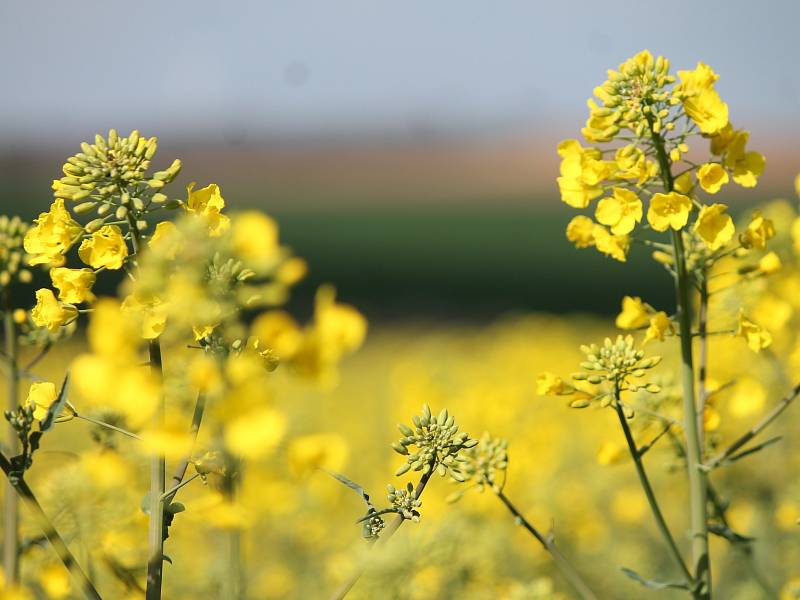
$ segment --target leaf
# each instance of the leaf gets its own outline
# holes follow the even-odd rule
[[[363,487],[344,476],[344,475],[324,469],[320,469],[333,477],[346,486],[355,491],[360,495],[367,505],[368,507],[373,508],[369,496]]]
[[[661,582],[653,580],[647,580],[631,569],[625,567],[621,567],[622,572],[630,578],[636,581],[643,586],[650,589],[662,590],[663,589],[683,589],[688,590],[689,586],[684,582]]]
[[[41,422],[39,428],[42,433],[52,428],[58,415],[62,412],[67,401],[68,394],[69,372],[67,372],[65,376],[57,398],[50,406],[45,417]]]

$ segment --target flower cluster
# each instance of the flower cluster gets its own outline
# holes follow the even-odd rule
[[[391,483],[387,487],[388,492],[387,498],[393,509],[405,519],[411,520],[418,523],[420,519],[420,514],[418,510],[423,503],[418,498],[415,492],[413,484],[409,482],[405,488],[396,489]]]
[[[468,481],[474,483],[474,487],[481,491],[487,486],[493,490],[501,490],[505,482],[506,471],[508,467],[508,440],[491,436],[487,431],[480,437],[478,445],[464,451],[463,455],[465,459],[462,470]]]
[[[448,475],[459,483],[466,479],[462,471],[462,465],[465,461],[461,451],[478,445],[478,440],[470,438],[466,432],[458,433],[458,426],[445,408],[437,415],[433,415],[427,404],[422,408],[422,414],[413,416],[414,429],[404,424],[399,424],[398,427],[403,436],[398,442],[392,444],[392,448],[401,455],[407,456],[406,462],[397,470],[396,475],[400,476],[412,469],[427,475],[435,470],[441,476]],[[416,446],[416,451],[412,452],[408,449]]]
[[[650,229],[655,232],[682,231],[695,236],[711,251],[719,251],[734,238],[734,226],[726,205],[720,203],[704,204],[697,198],[699,189],[710,195],[716,194],[731,180],[744,187],[754,187],[764,168],[764,157],[746,148],[749,137],[748,131],[734,129],[728,119],[728,108],[714,88],[718,76],[710,67],[700,62],[694,70],[677,71],[678,79],[669,73],[669,60],[645,50],[621,64],[617,71],[609,71],[608,80],[594,90],[595,98],[588,101],[590,116],[581,133],[592,144],[619,144],[608,148],[582,146],[579,141],[570,139],[559,144],[558,152],[562,159],[558,183],[562,200],[573,208],[588,209],[594,199],[600,198],[594,211],[594,220],[585,214],[574,217],[567,227],[566,236],[579,248],[592,247],[616,260],[625,261],[637,226],[645,219]],[[710,143],[708,160],[700,164],[685,159],[692,137],[705,137]],[[683,164],[681,173],[673,175],[672,166]]]
[[[0,215],[0,289],[8,287],[15,281],[30,283],[33,274],[25,266],[25,252],[23,246],[23,239],[28,229],[29,225],[16,216],[10,218],[5,215]]]

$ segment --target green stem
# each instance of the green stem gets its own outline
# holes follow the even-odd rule
[[[4,502],[3,515],[4,513],[3,556],[4,574],[7,585],[11,585],[18,581],[19,573],[19,501],[10,480],[5,483]],[[12,411],[17,409],[19,396],[19,382],[16,329],[13,319],[10,300],[6,291],[3,317],[5,345],[5,359],[7,363],[7,410]],[[17,434],[11,424],[7,422],[5,445],[6,449],[12,456],[17,454],[18,445]]]
[[[367,569],[368,561],[364,560],[356,570],[334,593],[329,600],[341,600],[345,597]],[[405,520],[403,516],[399,514],[384,528],[379,539],[374,545],[377,549],[383,547],[399,528]],[[422,494],[434,470],[432,468],[429,473],[422,475],[415,489],[414,494],[415,499],[418,499]]]
[[[741,552],[746,565],[752,576],[763,592],[764,598],[777,599],[778,595],[769,582],[760,571],[755,560],[753,545],[751,540],[746,538],[739,541],[729,540],[732,546]],[[717,517],[725,528],[731,529],[727,516],[725,504],[718,494],[713,486],[709,482],[708,489],[708,495],[709,501],[713,507]]]
[[[79,585],[84,597],[93,600],[102,600],[100,595],[73,555],[64,541],[44,511],[30,488],[23,478],[12,474],[12,465],[4,453],[0,452],[0,466],[13,490],[22,499],[33,514],[34,518],[59,558]]]
[[[709,300],[707,277],[704,269],[700,283],[700,294],[698,316],[698,335],[699,339],[698,358],[699,363],[698,370],[698,400],[697,421],[699,442],[701,449],[705,447],[704,439],[705,429],[705,413],[708,396],[706,384],[707,380],[708,352],[708,333],[707,329],[708,315],[708,298]]]
[[[738,438],[723,451],[710,460],[705,467],[707,471],[717,467],[769,426],[800,394],[800,383],[793,388],[790,394],[785,397],[766,415],[750,429]]]
[[[151,458],[150,471],[150,493],[148,539],[148,554],[146,600],[160,600],[162,595],[163,547],[164,541],[164,514],[162,497],[165,491],[166,468],[164,455],[155,455]],[[163,383],[163,373],[161,349],[159,339],[149,340],[149,360],[151,372],[158,381]],[[133,250],[133,257],[137,260],[142,250],[142,237],[133,214],[129,211],[127,217]],[[153,426],[157,429],[162,428],[164,421],[165,405],[163,389],[153,417]]]
[[[166,491],[162,496],[162,501],[165,505],[169,504],[174,497],[181,488],[187,485],[201,475],[197,473],[187,479],[183,481]]]
[[[165,491],[165,459],[163,455],[155,455],[151,458],[149,519],[148,540],[149,554],[148,558],[146,600],[160,600],[162,593],[162,583],[164,528],[164,514],[162,497]],[[149,352],[152,374],[161,381],[163,376],[161,351],[159,341],[156,339],[149,342]],[[158,428],[163,427],[164,417],[164,400],[163,392],[154,416],[154,426]]]
[[[516,519],[542,546],[552,557],[557,566],[573,588],[583,600],[596,600],[596,596],[556,545],[551,536],[543,536],[524,516],[501,490],[495,493],[501,501]]]
[[[698,408],[695,397],[695,377],[694,372],[691,325],[690,278],[687,268],[682,232],[670,229],[674,254],[675,268],[676,307],[679,326],[681,353],[681,377],[683,393],[683,409],[690,506],[690,523],[692,546],[692,560],[694,579],[697,583],[695,597],[701,600],[709,600],[711,596],[711,577],[708,540],[707,488],[706,473],[702,468],[702,451],[698,426]],[[669,193],[674,191],[674,182],[669,159],[666,153],[663,140],[659,134],[652,132],[652,139],[656,151],[665,191]]]
[[[689,586],[693,588],[693,578],[685,563],[676,543],[667,525],[660,508],[657,499],[646,472],[639,449],[638,449],[620,403],[618,396],[615,408],[621,426],[642,487],[645,494],[656,524],[676,564],[680,569],[684,579]]]
[[[93,418],[82,415],[76,412],[73,413],[74,418],[80,419],[101,427],[111,430],[134,439],[141,440],[141,437],[136,434],[113,425]]]
[[[192,438],[192,448],[194,447],[204,413],[205,405],[205,395],[202,393],[198,393],[192,419],[190,430],[190,434]],[[191,450],[190,454],[183,458],[178,464],[173,474],[170,483],[176,492],[184,478],[191,459]],[[165,499],[165,504],[169,504],[176,494],[171,492]]]

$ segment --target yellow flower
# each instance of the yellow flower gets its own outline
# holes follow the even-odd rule
[[[215,184],[211,184],[194,192],[194,187],[197,183],[192,183],[187,186],[187,191],[188,197],[184,206],[187,212],[203,217],[207,222],[209,229],[209,234],[213,237],[217,237],[221,235],[229,228],[230,222],[229,217],[220,213],[225,206],[225,202],[221,195],[219,187]]]
[[[675,192],[671,192],[667,194],[659,193],[654,194],[650,201],[647,217],[648,221],[653,229],[660,232],[666,231],[670,227],[678,231],[686,225],[692,207],[692,203],[689,197]]]
[[[713,87],[719,76],[708,66],[700,61],[694,71],[685,70],[677,72],[681,83],[674,88],[675,95],[681,100],[685,112],[697,125],[702,133],[708,135],[714,135],[723,129],[728,123],[728,105],[723,102]]]
[[[715,194],[720,191],[723,185],[727,184],[729,180],[728,174],[720,164],[716,163],[706,163],[699,168],[697,172],[698,181],[703,189],[710,194]]]
[[[538,395],[564,395],[573,393],[575,389],[571,384],[564,382],[562,378],[550,372],[543,372],[538,375],[536,379],[536,389]]]
[[[573,218],[566,227],[566,236],[569,241],[573,242],[577,248],[586,248],[594,245],[594,237],[593,232],[595,224],[590,218],[583,215],[578,215]]]
[[[641,328],[649,322],[649,317],[648,306],[639,297],[623,296],[621,311],[617,317],[615,323],[618,328],[627,330]]]
[[[602,182],[612,174],[615,164],[610,161],[603,161],[599,150],[592,148],[583,148],[577,140],[565,140],[558,145],[558,152],[562,159],[560,170],[560,175],[557,179],[563,202],[575,208],[584,208],[588,206],[591,200],[600,196],[603,192]]]
[[[761,258],[758,263],[758,271],[764,274],[771,274],[776,272],[781,269],[782,265],[780,257],[774,252],[770,251]]]
[[[691,192],[693,187],[693,183],[691,173],[687,171],[676,178],[675,179],[673,184],[675,191],[688,196]]]
[[[745,317],[744,312],[740,309],[738,316],[737,328],[736,335],[745,339],[751,350],[757,353],[770,345],[772,341],[772,337],[770,333]]]
[[[143,339],[154,339],[159,337],[163,332],[165,328],[167,319],[167,307],[161,299],[155,296],[148,297],[135,293],[127,296],[123,301],[120,308],[123,313],[128,315],[132,315],[141,322],[141,334]]]
[[[278,260],[280,249],[278,241],[278,227],[274,220],[259,211],[246,211],[234,216],[232,230],[232,241],[233,249],[237,256],[249,261],[261,263]]]
[[[61,304],[50,289],[43,288],[36,291],[36,299],[37,303],[31,311],[31,317],[33,321],[37,326],[46,328],[52,332],[56,332],[62,326],[73,320],[78,314],[77,310],[74,306]]]
[[[643,343],[645,344],[653,340],[663,341],[666,333],[674,334],[674,327],[667,314],[663,311],[658,311],[650,317],[649,325],[646,331]]]
[[[614,187],[612,196],[599,201],[595,214],[598,222],[611,228],[611,232],[615,235],[624,235],[630,233],[635,227],[636,223],[641,221],[643,212],[641,199],[633,192],[623,188]]]
[[[764,217],[760,211],[754,211],[753,216],[746,230],[740,236],[740,241],[743,247],[748,248],[756,248],[761,249],[765,248],[767,241],[775,235],[774,225],[771,220]]]
[[[297,352],[301,345],[303,336],[297,323],[289,313],[279,310],[273,310],[262,313],[254,320],[251,327],[251,333],[268,347],[274,350],[280,359],[284,360],[292,358]]]
[[[615,464],[620,462],[625,458],[626,454],[622,445],[608,441],[604,441],[598,449],[597,456],[597,463],[604,466]]]
[[[320,468],[340,472],[348,458],[349,450],[347,441],[342,435],[335,433],[319,433],[302,436],[294,439],[288,444],[287,457],[290,469],[295,475],[303,475],[308,474]]]
[[[590,114],[585,127],[580,131],[589,142],[606,142],[611,141],[620,129],[617,123],[620,117],[620,113],[597,105],[593,99],[588,99],[587,104],[590,110]]]
[[[735,227],[732,218],[726,212],[728,207],[726,205],[717,203],[709,206],[703,206],[695,223],[693,229],[701,238],[709,248],[710,250],[715,251],[729,242],[733,237],[735,233]]]
[[[45,418],[50,407],[56,400],[58,396],[58,392],[54,383],[53,382],[33,382],[30,386],[26,402],[26,406],[33,409],[33,418],[39,421]]]
[[[41,264],[49,264],[53,266],[61,266],[65,263],[64,255],[83,232],[83,227],[73,220],[66,208],[62,199],[55,199],[48,212],[40,214],[38,218],[34,221],[35,225],[30,228],[25,235],[23,244],[26,252],[31,255],[29,261],[30,265]]]
[[[79,256],[84,263],[95,269],[104,268],[114,270],[122,268],[125,259],[128,255],[128,249],[120,228],[115,225],[105,225],[82,242],[78,251]]]
[[[657,166],[655,162],[647,159],[646,155],[642,150],[631,144],[630,145],[619,148],[615,154],[615,160],[618,170],[614,176],[620,179],[631,179],[636,180],[637,184],[641,185],[657,174]]]
[[[733,172],[733,178],[736,183],[744,187],[754,187],[757,183],[758,178],[763,172],[765,165],[765,159],[760,153],[746,150],[746,145],[749,140],[749,132],[742,130],[733,130],[725,135],[725,141],[723,149],[725,156],[724,160],[725,166]]]
[[[47,598],[57,600],[69,597],[71,590],[71,586],[69,573],[65,567],[61,564],[51,564],[43,568],[39,576],[39,581],[46,594]]]
[[[627,257],[627,253],[630,247],[630,238],[626,235],[621,235],[617,236],[610,234],[602,225],[594,225],[593,234],[597,250],[604,254],[621,262],[625,262]]]
[[[227,448],[236,455],[249,459],[256,459],[270,454],[282,438],[287,427],[286,418],[280,411],[267,407],[246,412],[229,421],[225,426],[224,438]]]
[[[95,282],[95,273],[90,269],[72,269],[61,267],[50,269],[50,274],[53,286],[59,290],[58,298],[64,302],[75,304],[94,301],[95,297],[91,290],[92,287]]]
[[[174,223],[170,221],[164,221],[157,224],[153,233],[148,242],[148,247],[168,260],[174,260],[181,247],[181,242],[180,235]]]

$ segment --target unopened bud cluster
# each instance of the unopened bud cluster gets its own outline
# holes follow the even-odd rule
[[[664,87],[675,82],[675,77],[669,74],[669,61],[663,57],[654,58],[649,52],[643,52],[621,64],[619,71],[609,70],[609,79],[593,91],[602,102],[602,108],[590,104],[591,114],[584,133],[588,139],[595,141],[611,141],[621,129],[628,129],[634,132],[640,138],[651,129],[657,132],[661,130],[662,120],[669,115],[669,105],[678,102],[670,100],[671,93]]]
[[[603,345],[599,347],[594,344],[590,346],[581,346],[581,350],[586,354],[587,360],[581,363],[580,367],[586,371],[573,374],[573,379],[587,381],[592,384],[611,383],[618,389],[624,389],[635,391],[640,388],[651,393],[656,393],[660,391],[660,387],[655,384],[648,384],[640,386],[632,384],[626,385],[628,378],[632,377],[639,378],[644,376],[647,371],[660,363],[662,357],[656,356],[645,358],[644,350],[636,348],[632,335],[623,336],[619,335],[613,343],[610,338],[606,338]]]
[[[508,464],[508,443],[506,439],[492,437],[487,431],[480,439],[477,445],[464,451],[463,456],[465,460],[462,469],[468,480],[473,481],[481,492],[486,484],[493,489],[501,489],[505,479],[505,475]]]
[[[32,278],[31,272],[24,267],[25,253],[23,247],[23,238],[29,228],[28,224],[16,216],[10,218],[2,214],[0,218],[0,288],[6,287],[16,280],[27,284]]]
[[[365,539],[370,540],[377,540],[379,537],[381,532],[385,527],[385,522],[381,516],[375,513],[374,508],[371,511],[371,516],[363,522],[362,529],[362,534]]]
[[[96,209],[100,217],[108,214],[115,205],[115,216],[119,219],[126,218],[131,210],[137,217],[145,212],[152,202],[163,203],[168,199],[160,190],[177,176],[181,168],[181,161],[176,159],[167,169],[148,174],[150,163],[157,150],[157,137],[144,138],[137,131],[133,131],[126,137],[119,136],[115,129],[110,129],[107,139],[97,133],[94,144],[83,142],[79,153],[69,158],[62,168],[64,176],[53,183],[54,197],[82,203],[75,206],[75,212],[80,214]]]
[[[388,492],[387,498],[391,505],[400,516],[418,523],[420,519],[420,514],[417,509],[421,507],[421,501],[417,498],[412,484],[409,482],[405,488],[398,489],[390,484],[387,486]]]
[[[393,450],[408,457],[406,463],[399,468],[395,475],[401,475],[412,469],[427,474],[435,470],[442,476],[449,474],[455,481],[462,482],[466,479],[461,470],[461,466],[465,459],[460,455],[461,451],[478,445],[478,440],[470,439],[468,434],[464,432],[459,433],[453,417],[445,408],[436,416],[432,414],[429,407],[424,405],[421,415],[412,417],[414,429],[404,424],[399,424],[398,428],[404,437],[392,445]],[[410,448],[417,448],[416,452],[411,453]]]

